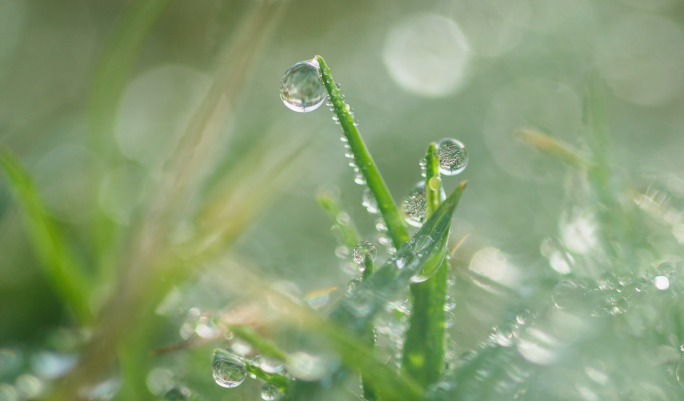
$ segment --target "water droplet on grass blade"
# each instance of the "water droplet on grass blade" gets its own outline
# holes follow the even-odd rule
[[[231,388],[239,386],[246,379],[246,370],[244,361],[236,355],[221,349],[214,349],[213,376],[215,382],[222,387]]]
[[[353,253],[353,258],[355,262],[359,265],[363,265],[365,261],[366,256],[370,257],[371,261],[374,261],[377,255],[377,250],[374,244],[368,241],[360,241],[355,247]]]
[[[437,143],[437,154],[439,161],[439,169],[440,173],[449,176],[460,174],[467,166],[468,162],[468,154],[466,148],[460,141],[450,138],[444,138]]]
[[[268,383],[264,383],[261,389],[261,393],[260,394],[262,399],[266,401],[270,401],[274,400],[278,397],[279,393],[279,390],[273,385]]]
[[[583,296],[583,289],[571,280],[564,280],[557,284],[552,291],[552,299],[557,308],[563,309],[577,305]]]
[[[278,359],[271,356],[265,355],[260,355],[258,361],[259,366],[264,372],[273,374],[281,372],[284,368],[284,362]]]
[[[297,112],[310,112],[316,109],[322,105],[326,99],[326,92],[320,77],[319,66],[318,62],[314,59],[295,63],[286,71],[281,80],[280,92],[280,96],[284,104],[290,109]]]
[[[369,213],[376,214],[379,212],[377,201],[374,195],[370,189],[367,186],[364,190],[362,197],[362,205],[366,208]]]
[[[426,214],[426,208],[427,204],[425,186],[425,181],[420,181],[409,193],[402,204],[402,210],[404,214],[405,220],[407,223],[415,227],[421,227]]]

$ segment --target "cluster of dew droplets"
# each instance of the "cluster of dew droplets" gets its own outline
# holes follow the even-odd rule
[[[373,263],[377,256],[377,248],[372,242],[366,241],[361,241],[355,245],[352,254],[352,258],[357,267],[358,273],[363,273],[367,268],[367,263]],[[358,276],[351,279],[348,284],[348,292],[350,292],[359,285],[362,281],[361,277]]]
[[[460,141],[450,138],[445,138],[436,143],[436,151],[438,159],[439,172],[444,175],[451,176],[459,174],[467,167],[468,161],[468,154],[466,148]],[[402,203],[402,210],[406,222],[410,225],[416,227],[421,227],[425,219],[427,207],[427,198],[425,185],[425,181],[421,180],[410,191]],[[421,170],[421,177],[426,178],[427,161],[423,158],[419,163]],[[446,197],[443,187],[440,187],[440,197],[443,201]]]

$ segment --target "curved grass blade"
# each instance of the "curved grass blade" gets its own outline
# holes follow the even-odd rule
[[[338,118],[352,152],[355,158],[358,167],[362,173],[367,185],[377,200],[378,207],[387,226],[389,235],[395,248],[399,249],[404,242],[408,241],[409,235],[403,220],[393,199],[361,136],[349,109],[333,79],[329,68],[321,56],[315,56],[318,61],[323,82],[330,97],[335,113]]]
[[[30,177],[13,154],[6,150],[0,150],[0,164],[9,185],[15,194],[16,198],[25,220],[25,226],[35,252],[46,275],[63,301],[70,306],[78,321],[82,324],[93,322],[93,316],[89,304],[90,284],[77,260],[64,240],[65,236],[46,212],[42,201]]]

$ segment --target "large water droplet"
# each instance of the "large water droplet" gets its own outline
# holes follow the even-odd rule
[[[445,175],[450,176],[459,174],[467,167],[468,161],[468,154],[466,148],[460,141],[450,138],[444,138],[437,143],[437,154],[439,161],[439,172]]]
[[[213,377],[216,383],[222,387],[231,388],[239,386],[246,379],[246,370],[244,361],[236,355],[221,349],[214,349],[213,373]]]
[[[353,260],[360,266],[364,265],[365,260],[366,256],[370,257],[371,261],[374,261],[377,255],[377,250],[374,244],[368,241],[360,241],[355,247],[353,253]]]
[[[274,385],[268,383],[264,383],[261,389],[261,398],[266,401],[270,401],[275,400],[277,397],[278,399],[279,391]]]
[[[320,77],[318,62],[314,59],[295,63],[286,71],[281,80],[280,92],[280,96],[284,104],[290,109],[297,112],[309,112],[314,110],[321,106],[326,99],[326,92]]]
[[[366,208],[369,213],[376,214],[379,212],[377,201],[371,190],[367,186],[364,190],[362,200],[362,205]]]
[[[424,221],[426,213],[427,203],[425,185],[425,181],[419,181],[416,185],[409,193],[402,204],[402,211],[407,223],[415,227],[421,227]],[[446,199],[446,195],[442,186],[440,189],[440,197],[442,201]]]
[[[421,180],[410,192],[402,204],[402,209],[406,222],[411,225],[417,227],[421,227],[426,214],[426,199],[425,182]]]

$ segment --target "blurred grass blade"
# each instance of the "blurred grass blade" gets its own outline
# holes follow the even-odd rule
[[[119,102],[124,92],[134,65],[153,27],[173,0],[135,0],[127,6],[121,19],[109,40],[96,70],[88,113],[89,132],[92,151],[99,157],[95,160],[108,166],[115,162],[118,156],[113,150],[118,148],[114,137],[116,117],[119,109]],[[112,279],[113,271],[116,266],[116,256],[114,252],[118,244],[115,233],[116,224],[104,214],[100,207],[95,207],[99,214],[93,218],[92,241],[94,248],[93,256],[99,259],[100,281],[105,282]],[[101,182],[100,169],[92,169],[93,182]]]
[[[83,272],[65,241],[64,234],[60,232],[54,221],[46,212],[42,201],[30,177],[13,154],[7,150],[0,150],[0,164],[9,185],[12,189],[24,217],[28,235],[42,267],[49,280],[62,300],[69,305],[80,323],[85,324],[92,322],[93,318],[89,305],[90,285]]]
[[[357,229],[350,217],[350,215],[343,209],[339,196],[331,190],[323,190],[317,195],[317,199],[322,208],[327,212],[334,225],[338,227],[339,232],[339,236],[345,246],[352,250],[361,239]]]
[[[129,5],[111,38],[96,71],[93,86],[92,100],[89,107],[90,129],[96,153],[101,156],[107,157],[114,141],[114,125],[118,109],[118,103],[126,87],[133,65],[142,49],[149,34],[156,22],[173,0],[136,0]]]
[[[462,182],[458,188],[451,194],[435,213],[425,223],[412,239],[403,245],[396,254],[381,266],[375,273],[356,288],[333,309],[330,319],[350,332],[360,336],[370,324],[373,316],[387,301],[391,301],[393,296],[406,285],[415,274],[420,272],[423,267],[433,256],[437,252],[442,252],[441,246],[443,237],[448,236],[452,217],[467,183]]]
[[[589,168],[591,164],[580,152],[569,145],[562,142],[533,129],[525,128],[519,130],[516,136],[521,140],[533,146],[539,150],[563,161],[574,167],[584,170]]]
[[[513,399],[514,394],[525,385],[524,381],[518,382],[510,380],[509,371],[519,371],[523,374],[529,374],[528,370],[533,367],[519,355],[515,347],[502,347],[495,344],[488,344],[488,346],[472,353],[467,357],[461,360],[456,367],[445,374],[440,381],[440,385],[431,387],[426,393],[425,399],[429,401],[447,401],[469,399]],[[512,383],[503,390],[503,386],[496,386],[500,382]]]
[[[324,84],[332,102],[335,113],[338,118],[356,162],[369,188],[377,201],[378,207],[388,229],[388,234],[392,240],[395,248],[399,249],[404,242],[408,241],[409,237],[404,221],[380,173],[361,136],[348,107],[334,81],[329,68],[321,56],[316,56]]]
[[[444,235],[431,260],[427,262],[424,271],[439,270],[426,282],[411,284],[411,292],[413,299],[412,312],[409,317],[409,326],[403,351],[402,369],[425,388],[438,380],[441,375],[444,366],[445,316],[444,306],[446,301],[447,283],[449,268],[449,263],[445,256],[447,249],[448,235]],[[426,218],[429,218],[440,205],[441,180],[439,176],[439,162],[436,152],[436,147],[433,142],[429,147],[426,157],[426,189],[427,201]],[[431,264],[441,264],[437,266],[426,266]]]

